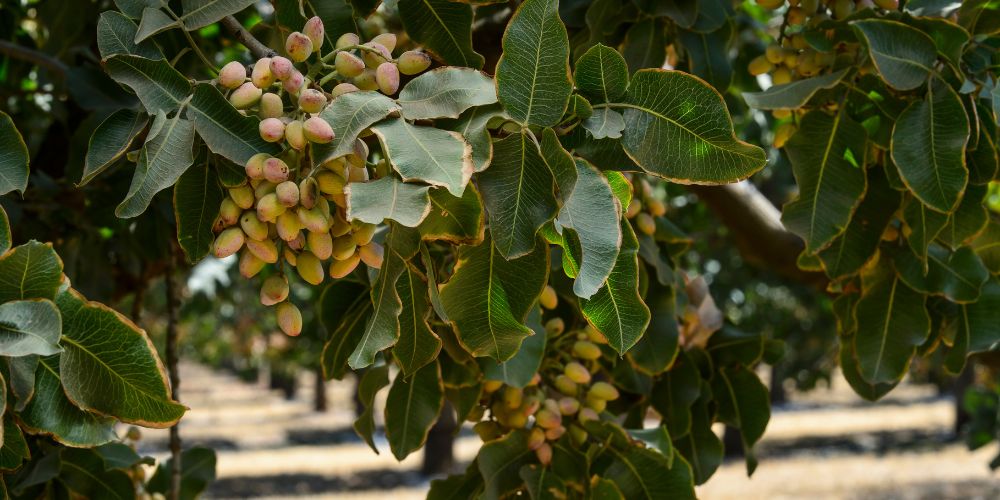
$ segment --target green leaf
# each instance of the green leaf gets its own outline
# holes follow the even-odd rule
[[[490,168],[478,175],[478,182],[487,212],[491,231],[496,247],[506,260],[526,255],[535,246],[535,236],[539,228],[554,217],[559,208],[553,192],[553,178],[537,148],[524,133],[510,135],[494,143],[494,157]]]
[[[984,202],[987,195],[987,186],[972,185],[968,186],[957,208],[950,216],[947,223],[938,234],[938,239],[951,248],[957,248],[974,238],[984,229],[990,219],[989,210]]]
[[[658,378],[652,389],[651,405],[661,416],[671,436],[676,440],[688,434],[691,427],[691,406],[698,400],[700,393],[700,375],[697,368],[685,351],[681,351],[671,369]]]
[[[436,359],[441,349],[441,340],[432,330],[428,322],[431,310],[428,294],[428,283],[419,271],[411,263],[406,263],[406,269],[401,274],[396,283],[396,291],[402,303],[402,309],[399,318],[400,337],[392,351],[404,375],[409,376],[430,362]]]
[[[60,451],[60,478],[71,491],[85,498],[120,499],[120,500],[133,499],[135,494],[131,478],[124,471],[115,469],[105,470],[104,461],[98,453],[92,450],[65,448]]]
[[[460,248],[458,260],[452,279],[441,288],[441,298],[446,314],[455,327],[463,346],[475,356],[490,356],[500,362],[506,361],[516,354],[523,339],[533,333],[524,323],[530,309],[535,303],[547,281],[549,261],[547,245],[539,239],[531,252],[522,257],[510,260],[504,259],[494,243],[491,235],[487,235],[482,244],[474,247],[464,246]]]
[[[0,304],[0,355],[14,357],[24,356],[34,354],[46,356],[56,354],[63,351],[58,344],[62,329],[61,317],[54,303],[46,299],[12,301]]]
[[[196,86],[191,102],[190,108],[195,128],[211,151],[224,157],[236,164],[242,166],[254,155],[258,153],[278,154],[281,150],[278,145],[264,141],[259,134],[259,118],[252,116],[244,116],[230,104],[214,85],[203,83]]]
[[[898,383],[898,381],[887,383],[871,383],[863,378],[859,369],[858,359],[855,354],[854,337],[843,337],[840,342],[840,348],[839,352],[840,366],[845,379],[856,393],[868,401],[876,401],[892,390]]]
[[[622,210],[608,181],[601,172],[583,160],[575,160],[576,180],[572,191],[559,213],[558,221],[564,229],[572,230],[579,240],[582,256],[573,286],[574,294],[584,299],[590,299],[602,288],[616,266],[619,250],[622,245],[622,231],[619,222]]]
[[[723,444],[713,431],[711,427],[712,419],[708,409],[708,402],[710,391],[707,387],[707,383],[703,382],[702,395],[691,408],[691,428],[687,435],[679,439],[674,435],[675,443],[675,449],[685,458],[692,468],[694,483],[698,485],[703,484],[710,478],[721,464],[723,457]]]
[[[375,360],[376,354],[398,342],[400,328],[399,317],[402,310],[402,303],[397,291],[396,283],[400,276],[406,269],[406,261],[416,253],[417,247],[413,232],[399,225],[393,227],[386,241],[384,261],[370,292],[373,307],[372,314],[365,327],[360,341],[348,359],[349,366],[355,370],[371,365]]]
[[[664,33],[664,24],[660,19],[647,18],[633,24],[626,33],[621,52],[628,64],[629,69],[633,73],[645,68],[661,68],[666,59],[666,49],[667,43]]]
[[[842,111],[833,116],[819,110],[808,113],[803,119],[798,131],[787,144],[786,148],[799,190],[798,196],[783,207],[782,222],[790,230],[804,239],[807,252],[814,253],[824,248],[847,227],[853,213],[866,190],[865,161],[867,150],[867,134],[863,126],[852,120]],[[855,165],[848,158],[848,153],[858,160]]]
[[[124,200],[115,208],[115,214],[121,218],[131,218],[140,215],[147,209],[153,198],[157,193],[174,185],[180,177],[194,162],[192,150],[194,142],[195,130],[192,123],[176,114],[171,118],[167,118],[163,111],[159,111],[154,119],[145,143],[140,153],[129,191]]]
[[[996,327],[1000,319],[1000,283],[995,277],[984,285],[980,299],[976,302],[969,304],[959,304],[958,313],[949,326],[955,329],[955,336],[952,349],[946,357],[946,366],[950,367],[952,373],[960,373],[965,363],[965,358],[971,354],[994,351],[1000,346],[1000,335]]]
[[[9,219],[5,211],[1,205],[0,208],[0,255],[4,254],[9,251],[12,245],[12,239]]]
[[[256,0],[182,0],[183,13],[178,20],[184,29],[191,31],[196,30],[214,23],[229,15],[235,14],[256,3]]]
[[[20,468],[24,461],[30,459],[30,452],[21,430],[13,418],[7,418],[3,420],[3,444],[0,450],[0,470],[5,471],[11,471]]]
[[[399,16],[408,35],[417,43],[424,47],[447,65],[477,68],[483,68],[484,58],[473,50],[472,37],[473,10],[471,6],[446,0],[398,0]]]
[[[446,187],[456,198],[461,196],[473,173],[472,152],[471,146],[457,133],[430,127],[412,125],[402,118],[394,118],[372,127],[372,131],[377,135],[393,167],[402,177],[404,181],[421,181],[432,185]]]
[[[505,362],[499,363],[490,358],[478,358],[479,364],[486,379],[502,381],[507,385],[520,388],[525,388],[540,369],[546,346],[547,333],[541,322],[541,313],[536,307],[529,313],[527,324],[534,333],[525,339],[520,348],[514,356]]]
[[[926,263],[921,261],[918,257],[906,251],[899,252],[894,258],[895,268],[901,279],[918,292],[940,295],[953,302],[960,303],[975,302],[979,297],[981,288],[989,277],[989,272],[982,261],[970,247],[962,247],[953,252],[933,243],[928,249]]]
[[[0,111],[0,196],[15,190],[22,194],[27,187],[29,168],[29,156],[27,147],[9,115],[4,112]]]
[[[477,107],[467,110],[458,120],[439,120],[438,126],[447,130],[451,130],[460,133],[472,147],[472,159],[474,166],[474,172],[482,172],[489,166],[493,155],[493,144],[488,125],[492,119],[506,116],[502,106],[498,104],[487,106]]]
[[[590,500],[624,500],[624,496],[615,484],[611,480],[600,477],[595,477],[596,480],[591,484],[590,493]]]
[[[160,5],[160,0],[114,0],[115,6],[124,14],[130,18],[137,19],[141,17],[143,9],[147,7],[154,7]]]
[[[919,30],[899,22],[881,19],[867,19],[851,22],[851,25],[865,42],[877,70],[884,81],[897,90],[912,90],[922,85],[933,71],[932,67],[937,59],[934,41],[931,37]]]
[[[610,346],[622,356],[641,338],[650,321],[650,312],[639,293],[638,260],[638,242],[630,224],[624,218],[621,222],[622,244],[613,269],[604,285],[589,299],[581,299],[581,309],[588,322],[608,340]]]
[[[0,303],[16,300],[31,299],[54,299],[63,281],[63,264],[50,244],[45,244],[35,241],[31,241],[26,244],[16,247],[0,256]]]
[[[469,68],[449,67],[441,67],[425,73],[411,80],[400,92],[397,102],[401,107],[403,116],[410,120],[441,118],[458,118],[463,112],[472,107],[489,105],[497,102],[494,80],[481,71]]]
[[[925,207],[918,199],[911,199],[904,208],[902,220],[910,230],[906,238],[909,246],[915,255],[922,261],[927,258],[927,249],[948,222],[948,216]]]
[[[335,136],[332,142],[324,145],[312,145],[316,163],[320,163],[346,155],[352,152],[358,135],[373,124],[383,119],[393,112],[401,109],[396,102],[380,93],[372,91],[350,92],[337,97],[318,115],[329,123],[334,130]]]
[[[376,454],[380,454],[374,442],[375,423],[374,418],[374,404],[377,393],[383,388],[389,385],[388,365],[381,365],[367,369],[358,383],[358,399],[364,407],[364,411],[356,418],[353,424],[353,429],[369,446]]]
[[[99,303],[89,302],[75,290],[69,289],[58,296],[56,301],[63,318],[63,353],[60,357],[60,371],[67,396],[79,407],[99,413],[115,417],[124,422],[159,428],[168,427],[179,420],[187,409],[172,399],[165,371],[151,342],[144,332],[119,313]]]
[[[275,18],[283,28],[282,32],[300,30],[308,18],[318,16],[323,22],[324,28],[324,40],[322,54],[331,53],[339,36],[349,32],[359,32],[355,17],[365,17],[355,15],[355,10],[347,0],[275,0],[271,3],[275,5]]]
[[[120,442],[112,442],[93,449],[100,455],[107,468],[128,469],[137,465],[155,465],[155,460],[151,457],[144,457],[139,455],[130,445]]]
[[[890,187],[883,172],[876,168],[869,168],[868,173],[868,190],[844,232],[839,236],[825,249],[818,254],[827,275],[832,279],[839,279],[857,273],[874,255],[886,227],[892,219],[901,202],[901,194]]]
[[[105,68],[113,79],[129,87],[134,91],[145,108],[151,115],[161,111],[165,113],[176,110],[191,92],[191,85],[185,77],[164,60],[152,60],[134,55],[124,54],[120,54],[109,57],[105,62]]]
[[[666,287],[656,280],[650,280],[644,299],[651,311],[650,325],[634,348],[630,351],[629,355],[638,369],[648,374],[655,375],[663,372],[670,368],[679,352],[679,325],[676,312],[676,293],[673,287]],[[640,251],[643,246],[640,242]]]
[[[557,0],[527,0],[518,7],[508,25],[502,41],[503,53],[496,68],[497,95],[512,119],[527,125],[552,126],[558,124],[566,109],[568,99],[573,89],[569,71],[569,43],[566,29],[559,17]]]
[[[317,315],[326,333],[326,339],[321,358],[324,374],[327,379],[342,379],[348,368],[347,360],[363,335],[372,307],[371,300],[366,287],[352,281],[338,280],[325,288],[319,298]]]
[[[148,7],[143,10],[141,19],[136,33],[134,37],[134,43],[138,44],[143,42],[154,35],[176,27],[181,27],[177,21],[158,8],[154,7]]]
[[[482,497],[486,500],[498,500],[521,486],[523,481],[519,474],[520,468],[534,461],[534,453],[527,447],[527,433],[522,430],[514,430],[505,436],[487,443],[481,448],[477,457],[477,463],[485,485],[485,491]]]
[[[607,108],[600,108],[595,110],[592,115],[582,122],[582,126],[591,133],[594,139],[601,139],[610,138],[615,139],[620,138],[625,127],[624,119],[620,113],[614,110]]]
[[[465,473],[460,475],[451,475],[446,478],[432,480],[430,483],[430,488],[427,495],[427,500],[467,500],[471,498],[477,498],[480,492],[483,480],[479,472],[477,462],[473,461],[468,467]]]
[[[654,500],[667,498],[674,499],[696,499],[691,470],[683,460],[674,461],[673,468],[669,466],[668,458],[659,452],[646,448],[630,446],[621,449],[612,446],[605,449],[612,457],[611,465],[599,476],[612,482],[618,487],[625,498]]]
[[[173,203],[178,243],[191,263],[197,262],[210,252],[214,238],[213,233],[213,224],[219,213],[219,207],[225,196],[215,171],[209,168],[207,157],[205,161],[200,161],[187,170],[178,180],[174,188]]]
[[[991,219],[986,227],[970,244],[974,250],[980,257],[992,274],[1000,274],[1000,224],[995,219]]]
[[[105,60],[112,56],[119,54],[129,54],[154,60],[163,59],[162,53],[152,41],[146,41],[137,44],[135,40],[138,27],[133,21],[124,15],[113,10],[102,12],[99,18],[97,28],[97,42],[101,58]]]
[[[186,500],[193,500],[201,497],[201,495],[216,478],[216,465],[217,459],[213,449],[201,446],[195,446],[181,452],[181,483],[178,498]],[[161,463],[147,485],[147,489],[152,493],[160,493],[170,499],[170,477],[173,464],[173,458],[169,458]]]
[[[119,109],[113,113],[94,130],[88,145],[82,177],[78,185],[84,185],[108,168],[129,151],[135,138],[143,131],[149,122],[149,117],[144,113],[128,109]]]
[[[820,89],[832,89],[840,83],[850,70],[849,67],[838,71],[824,75],[798,80],[785,84],[771,86],[766,90],[759,92],[748,92],[742,93],[742,97],[750,107],[764,110],[787,109],[797,109],[803,107]]]
[[[594,103],[614,102],[620,100],[625,94],[629,84],[629,76],[627,63],[619,52],[602,44],[598,44],[592,47],[577,60],[574,73],[574,77],[578,91]]]
[[[418,227],[423,240],[430,241],[442,240],[459,244],[477,244],[483,240],[485,228],[483,206],[478,192],[474,184],[470,184],[466,189],[461,198],[452,196],[446,189],[439,188],[430,190],[431,210]]]
[[[887,264],[870,268],[862,276],[862,294],[855,308],[857,331],[854,338],[859,371],[865,380],[874,384],[895,382],[905,374],[916,348],[925,341],[930,331],[930,319],[925,306],[926,297],[909,286]]]
[[[668,431],[666,425],[661,425],[656,427],[645,429],[625,429],[630,437],[643,443],[650,449],[660,452],[667,460],[668,467],[671,467],[674,454],[673,445]]]
[[[542,158],[555,180],[560,195],[564,202],[570,199],[573,190],[577,181],[577,168],[573,156],[562,146],[556,133],[550,128],[545,128],[542,133],[541,150]],[[631,190],[630,186],[626,185],[626,189]]]
[[[914,195],[930,208],[945,213],[953,211],[960,200],[968,179],[968,172],[965,166],[965,146],[969,138],[969,123],[959,96],[946,84],[936,79],[928,87],[926,99],[914,101],[904,110],[895,123],[892,134],[891,155],[905,184]]]
[[[566,486],[560,478],[552,471],[547,467],[534,464],[526,464],[521,467],[519,471],[519,477],[523,479],[531,499],[536,500],[555,498],[564,498]]]
[[[9,383],[11,391],[16,398],[16,402],[13,407],[18,412],[22,411],[26,405],[30,402],[34,395],[35,385],[35,375],[38,365],[38,361],[39,357],[34,355],[6,358],[9,372]]]
[[[60,363],[58,355],[39,359],[35,377],[35,395],[19,415],[26,431],[33,434],[47,435],[66,446],[85,447],[97,446],[116,439],[113,427],[116,420],[84,411],[73,404],[67,397],[60,380],[59,367]]]
[[[752,449],[754,445],[762,436],[770,418],[770,394],[768,389],[752,371],[739,365],[731,368],[724,368],[718,372],[719,376],[714,382],[713,390],[718,404],[718,419],[733,427],[738,428],[745,452],[747,465],[747,474],[751,476],[758,465]]]
[[[648,173],[681,183],[698,184],[719,184],[733,182],[748,177],[766,165],[766,153],[761,149],[741,141],[735,137],[731,120],[722,97],[702,80],[682,72],[661,70],[641,70],[634,74],[625,103],[611,105],[624,108],[625,128],[621,142],[628,155]]]
[[[385,403],[385,431],[393,454],[398,460],[402,460],[414,451],[422,447],[426,440],[429,430],[437,419],[444,401],[439,362],[434,361],[418,370],[408,379],[400,374],[394,379]]]
[[[727,22],[722,24],[719,28],[709,32],[702,32],[690,30],[678,30],[678,39],[687,53],[690,72],[704,79],[720,92],[726,92],[732,83],[733,75],[733,66],[729,56],[730,45],[733,37],[733,26]]]
[[[358,220],[372,224],[380,224],[388,218],[406,227],[417,227],[431,211],[431,204],[428,194],[429,186],[405,183],[392,176],[387,176],[380,179],[368,182],[356,182],[348,184],[345,190],[347,198],[347,220]]]

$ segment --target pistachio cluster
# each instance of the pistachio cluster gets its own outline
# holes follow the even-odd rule
[[[602,367],[600,361],[604,354],[598,344],[606,343],[604,337],[589,326],[581,330],[566,333],[564,319],[555,316],[545,324],[551,348],[547,352],[541,369],[523,389],[487,379],[480,404],[467,419],[476,423],[473,430],[485,441],[496,439],[515,429],[528,429],[528,445],[542,465],[551,463],[553,451],[552,443],[568,433],[576,444],[581,445],[587,440],[587,432],[582,424],[590,420],[599,420],[609,401],[618,400],[619,392],[612,384],[596,379]],[[548,285],[539,300],[545,309],[554,309],[558,302],[555,291]],[[483,420],[488,408],[490,419]]]
[[[365,182],[370,179],[367,145],[357,140],[351,154],[319,163],[312,153],[312,145],[331,143],[336,135],[329,121],[319,115],[339,95],[362,90],[378,90],[388,95],[398,92],[400,74],[413,75],[428,69],[431,59],[421,51],[407,51],[394,60],[395,35],[383,34],[362,45],[357,34],[347,33],[339,38],[332,53],[321,54],[325,32],[322,21],[317,16],[307,21],[302,32],[292,32],[284,43],[287,56],[261,57],[249,70],[238,62],[229,62],[220,72],[216,83],[229,91],[229,102],[239,111],[260,117],[259,132],[262,139],[282,146],[282,152],[274,156],[263,152],[250,158],[245,167],[246,183],[229,189],[214,226],[217,233],[212,252],[219,259],[239,253],[239,271],[247,279],[261,273],[268,264],[275,264],[278,272],[265,278],[260,294],[261,304],[276,307],[278,323],[283,332],[294,337],[302,331],[302,317],[298,308],[288,300],[289,286],[284,267],[293,266],[303,281],[316,286],[323,282],[327,274],[334,279],[347,276],[362,262],[371,267],[381,267],[383,248],[373,240],[377,225],[347,220],[345,186],[351,182]],[[311,62],[306,75],[295,64]],[[323,88],[333,84],[329,93]]]
[[[664,216],[667,210],[665,203],[655,195],[653,188],[645,178],[638,178],[638,184],[639,188],[626,210],[626,217],[632,220],[633,224],[642,234],[653,235],[657,232],[656,222],[656,218]]]

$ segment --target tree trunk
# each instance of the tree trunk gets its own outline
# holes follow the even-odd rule
[[[723,437],[724,453],[725,457],[740,457],[744,456],[744,451],[739,429],[726,425]]]
[[[314,370],[315,375],[314,396],[314,411],[319,412],[326,412],[328,408],[328,403],[326,395],[326,382],[321,365]]]
[[[952,387],[952,393],[955,412],[954,428],[953,429],[955,437],[960,438],[962,434],[963,428],[967,425],[971,418],[969,414],[965,409],[963,405],[964,394],[974,382],[974,365],[970,360],[966,364],[964,369],[954,381]]]
[[[451,473],[454,465],[453,447],[454,443],[454,432],[457,427],[454,411],[450,403],[446,401],[438,420],[430,430],[424,450],[424,455],[421,473],[426,476],[431,476]]]
[[[780,363],[770,366],[770,402],[772,406],[778,406],[787,402],[787,394],[784,387],[784,373],[781,367]]]

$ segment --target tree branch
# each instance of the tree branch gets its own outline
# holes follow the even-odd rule
[[[743,257],[749,262],[776,272],[780,275],[804,284],[825,289],[829,279],[821,272],[802,271],[797,265],[798,256],[805,246],[799,237],[785,229],[780,220],[780,211],[748,181],[738,183],[719,186],[703,186],[691,185],[687,187],[710,207],[719,219],[731,232]]]
[[[230,15],[225,17],[220,21],[222,25],[234,38],[245,46],[257,59],[278,55],[275,51],[258,40],[248,31],[242,25],[236,18]]]
[[[68,70],[68,66],[60,60],[42,52],[7,41],[0,39],[0,54],[4,54],[16,59],[26,61],[47,69],[60,78],[65,77]]]

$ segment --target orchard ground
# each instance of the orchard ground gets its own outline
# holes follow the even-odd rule
[[[887,499],[1000,498],[1000,473],[991,473],[986,465],[995,453],[992,445],[972,453],[951,437],[953,411],[951,398],[937,396],[932,387],[903,384],[880,403],[866,403],[855,395],[838,375],[833,388],[792,395],[789,403],[775,408],[765,436],[758,446],[760,464],[753,478],[747,479],[742,459],[727,460],[709,483],[697,489],[700,499],[852,498]],[[399,464],[391,455],[383,436],[379,436],[380,455],[376,455],[353,433],[352,379],[327,384],[329,411],[322,413],[312,411],[312,375],[301,376],[296,397],[287,401],[280,392],[242,381],[232,375],[189,363],[183,365],[182,402],[192,409],[180,424],[185,446],[204,443],[218,451],[217,479],[207,493],[212,498],[315,498],[380,499],[390,495],[395,500],[424,498],[429,482],[417,472],[423,454],[415,453]],[[480,448],[480,441],[466,425],[456,442],[455,455],[462,469]],[[146,430],[139,451],[161,458],[166,457],[167,431]],[[382,401],[377,401],[377,415],[381,416]]]

